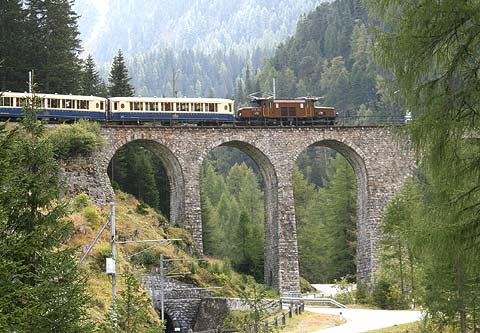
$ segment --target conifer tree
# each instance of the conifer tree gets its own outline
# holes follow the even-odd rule
[[[81,84],[81,94],[89,96],[105,96],[107,95],[102,95],[103,91],[102,90],[102,81],[96,68],[95,63],[92,56],[88,54],[88,56],[84,63],[83,68]]]
[[[80,88],[79,84],[81,75],[81,63],[79,56],[81,48],[77,23],[78,15],[72,10],[73,0],[26,0],[25,6],[28,13],[27,17],[29,54],[29,68],[34,69],[40,91],[49,93],[70,94],[79,93]]]
[[[26,69],[25,56],[25,44],[26,35],[25,14],[20,0],[6,0],[0,2],[0,46],[0,91],[18,91],[22,92],[27,90],[28,70]]]
[[[123,97],[134,96],[134,89],[130,83],[130,80],[128,72],[122,52],[119,50],[117,55],[114,57],[110,74],[109,79],[109,95],[112,97],[122,96]]]
[[[88,332],[93,329],[86,313],[86,305],[88,298],[85,292],[86,286],[85,276],[79,269],[72,249],[64,248],[65,243],[73,234],[73,223],[66,219],[67,208],[65,203],[58,198],[60,194],[58,165],[54,158],[53,150],[49,140],[45,137],[44,126],[36,120],[37,100],[33,98],[27,102],[21,133],[17,138],[7,135],[0,138],[0,146],[6,143],[10,146],[2,147],[2,174],[9,177],[0,177],[0,201],[0,245],[2,253],[0,277],[1,281],[0,323],[2,330],[22,332],[44,331],[65,332]]]

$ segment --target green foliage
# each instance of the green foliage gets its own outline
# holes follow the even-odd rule
[[[157,332],[163,330],[162,326],[157,324],[151,325],[148,324],[149,313],[148,312],[148,306],[151,301],[148,295],[142,290],[139,282],[133,273],[129,271],[123,272],[123,279],[124,289],[119,292],[119,296],[116,303],[116,312],[117,326],[116,331],[113,327],[114,325],[111,320],[114,316],[112,309],[106,320],[101,327],[103,332],[123,332],[128,333],[145,332]]]
[[[36,120],[36,98],[28,100],[23,123],[19,131],[7,132],[4,126],[0,124],[0,162],[2,169],[0,181],[0,249],[2,256],[0,263],[0,329],[6,331],[28,332],[36,331],[90,332],[94,327],[86,314],[87,299],[85,275],[78,268],[74,250],[63,246],[73,233],[73,223],[66,219],[68,205],[60,199],[58,168],[50,141],[45,138],[44,126]]]
[[[326,283],[356,273],[355,262],[356,234],[356,196],[355,177],[352,168],[341,155],[337,154],[336,158],[331,158],[325,161],[326,173],[318,182],[326,187],[317,189],[314,184],[309,184],[298,167],[294,167],[293,178],[300,264],[300,272],[307,280]],[[311,156],[299,158],[300,164],[307,173],[312,175],[312,169],[320,167],[312,164],[319,159],[318,154],[323,155],[322,150],[306,152]]]
[[[72,204],[74,210],[78,212],[82,211],[85,208],[92,205],[93,204],[88,194],[84,193],[79,193],[81,194],[76,195]]]
[[[477,324],[478,279],[474,271],[478,272],[478,210],[480,206],[480,189],[477,184],[480,177],[480,149],[476,138],[479,133],[477,111],[480,106],[477,51],[480,44],[480,28],[477,23],[480,4],[474,1],[456,2],[447,1],[433,2],[425,0],[410,3],[383,0],[379,1],[367,1],[372,14],[379,22],[377,34],[378,45],[377,58],[394,76],[407,109],[413,113],[413,120],[407,128],[408,140],[421,158],[421,165],[428,181],[423,188],[422,208],[411,226],[416,231],[410,235],[415,253],[419,258],[426,277],[421,280],[425,288],[425,304],[427,311],[438,327],[445,326],[464,333]]]
[[[374,285],[372,295],[372,300],[374,305],[382,309],[398,309],[401,305],[401,294],[399,290],[398,286],[392,284],[388,281],[383,279],[379,279]]]
[[[66,160],[81,156],[86,157],[104,145],[104,140],[100,135],[100,125],[95,122],[90,122],[86,120],[81,120],[73,124],[65,124],[57,126],[56,128],[49,133],[49,139],[52,143],[55,155],[57,159]]]
[[[109,96],[112,97],[122,96],[123,97],[134,96],[134,90],[130,83],[130,79],[128,74],[128,70],[125,64],[125,61],[121,50],[119,50],[117,55],[114,57],[112,67],[110,73],[108,90],[109,88]]]
[[[261,280],[264,274],[263,263],[263,225],[264,221],[263,208],[263,194],[253,170],[244,163],[233,165],[225,178],[217,174],[212,162],[207,161],[202,170],[201,180],[203,232],[205,253],[221,258],[229,259],[235,268],[241,272],[253,275],[256,279]]]
[[[169,215],[170,204],[169,200],[170,194],[170,189],[165,169],[162,163],[156,155],[142,144],[134,142],[120,148],[116,153],[111,161],[108,169],[108,173],[112,183],[116,183],[121,191],[132,194],[140,201],[157,210],[162,212],[165,216]],[[146,213],[145,207],[137,207]]]
[[[82,211],[82,214],[85,218],[90,227],[96,228],[100,225],[102,218],[96,207],[92,206],[87,206],[89,207],[85,207]]]
[[[95,63],[92,56],[89,54],[83,65],[82,71],[81,86],[81,94],[88,96],[102,96],[106,97],[105,85],[96,69]]]
[[[22,73],[22,79],[25,83],[29,69],[34,69],[40,91],[49,93],[70,94],[77,94],[80,88],[79,79],[81,75],[81,62],[79,58],[81,48],[77,23],[78,16],[72,9],[72,1],[68,0],[47,1],[29,0],[23,2],[24,32],[11,38],[19,38],[16,45],[25,44],[23,53],[18,53],[19,58],[24,61],[24,66],[15,68],[14,71]],[[26,91],[25,87],[18,91]]]

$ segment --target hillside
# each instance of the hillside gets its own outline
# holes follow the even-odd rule
[[[185,282],[207,288],[216,287],[210,291],[217,296],[235,297],[246,284],[252,283],[253,279],[238,274],[233,271],[229,264],[215,259],[208,259],[201,261],[192,256],[192,241],[190,236],[184,229],[170,226],[165,218],[152,209],[142,204],[132,196],[121,192],[116,192],[116,228],[118,240],[132,240],[178,238],[183,240],[166,245],[139,244],[117,245],[117,259],[118,293],[121,294],[124,288],[123,274],[130,271],[138,276],[143,273],[151,272],[158,269],[160,254],[164,254],[165,258],[174,259],[186,259],[183,263],[175,263],[177,269],[186,275],[177,278]],[[104,321],[111,303],[111,287],[110,278],[105,272],[105,258],[110,256],[110,233],[108,227],[82,265],[88,276],[88,290],[92,298],[89,312],[97,323]],[[91,203],[86,195],[82,194],[74,199],[73,203],[74,211],[70,217],[74,222],[76,232],[67,245],[80,247],[85,250],[94,238],[110,214],[107,206],[101,211]],[[158,323],[158,316],[152,306],[149,310],[149,323]]]
[[[109,65],[119,48],[124,52],[132,82],[136,90],[136,95],[147,96],[169,96],[173,95],[172,76],[175,71],[178,75],[176,88],[180,96],[202,96],[233,97],[236,78],[244,76],[248,64],[254,73],[260,66],[263,58],[270,56],[277,45],[294,32],[299,17],[315,8],[323,0],[284,0],[273,2],[262,0],[244,0],[240,1],[218,0],[159,1],[113,0],[100,2],[91,0],[76,0],[74,9],[80,15],[79,26],[85,54],[92,54],[105,78],[109,70]]]

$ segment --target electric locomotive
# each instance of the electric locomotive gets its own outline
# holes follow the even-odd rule
[[[239,108],[237,115],[239,120],[248,124],[265,124],[282,125],[286,124],[293,125],[313,125],[317,124],[328,125],[333,125],[335,121],[336,115],[335,108],[331,107],[318,107],[314,105],[319,99],[315,97],[303,97],[295,99],[284,99],[264,98],[252,97],[251,102],[251,106],[247,107]]]

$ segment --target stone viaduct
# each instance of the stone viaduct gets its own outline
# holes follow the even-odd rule
[[[283,291],[299,291],[299,272],[293,186],[292,181],[293,167],[299,155],[312,145],[329,147],[342,154],[351,164],[356,175],[358,218],[357,272],[359,280],[368,285],[377,267],[377,255],[378,241],[381,236],[379,225],[385,207],[392,196],[413,173],[416,164],[411,154],[394,141],[392,129],[385,127],[321,127],[257,128],[223,127],[210,128],[200,127],[120,126],[106,126],[101,129],[106,142],[104,148],[94,156],[86,169],[78,170],[66,170],[68,191],[75,193],[86,192],[99,204],[104,204],[113,198],[113,193],[107,173],[108,164],[117,150],[124,145],[136,141],[157,155],[164,164],[170,184],[170,223],[184,226],[192,235],[197,251],[201,254],[203,250],[200,198],[200,169],[210,151],[219,146],[235,147],[247,154],[256,162],[264,178],[265,222],[265,282]]]

